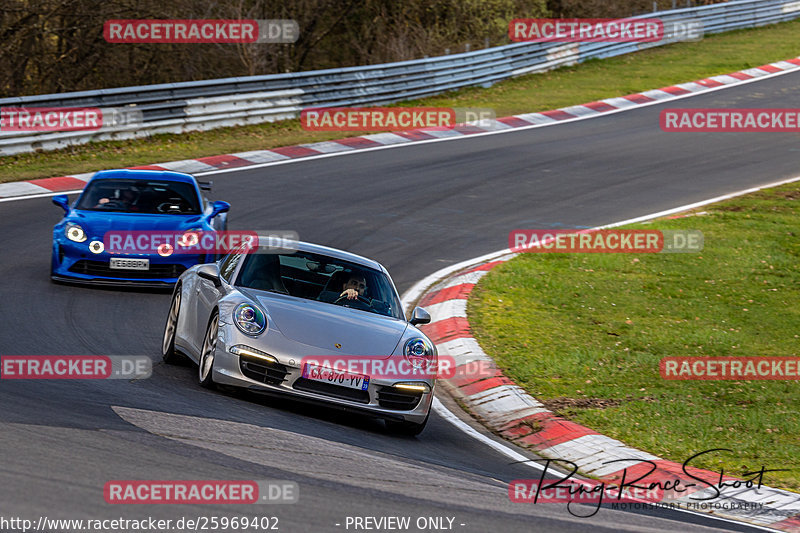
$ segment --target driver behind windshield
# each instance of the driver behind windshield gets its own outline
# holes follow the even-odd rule
[[[99,199],[95,207],[102,207],[109,203],[111,207],[121,207],[128,210],[137,210],[137,207],[134,205],[138,197],[137,193],[131,189],[121,189],[119,192],[119,198],[109,197],[111,198],[105,197]]]
[[[367,288],[366,279],[362,276],[356,275],[354,274],[349,277],[348,281],[343,284],[343,291],[340,295],[340,297],[345,297],[350,300],[358,298],[359,296],[364,297]]]
[[[360,297],[364,300],[366,299],[365,295],[367,290],[367,285],[365,276],[354,272],[349,275],[341,286],[341,293],[335,285],[327,288],[319,295],[318,300],[333,303],[343,299],[354,300]]]

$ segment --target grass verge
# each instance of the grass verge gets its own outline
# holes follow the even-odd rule
[[[800,47],[800,20],[760,28],[713,35],[700,42],[677,44],[604,60],[591,60],[582,64],[540,74],[533,74],[499,83],[488,89],[472,88],[407,103],[413,105],[493,108],[498,117],[553,109],[647,90],[758,66],[796,56]],[[58,151],[0,157],[0,182],[75,174],[110,168],[125,167],[277,147],[340,138],[348,134],[303,131],[297,119],[279,122],[175,135],[160,135],[144,139],[105,142],[71,147]]]
[[[795,183],[704,207],[706,214],[631,226],[652,229],[700,229],[705,237],[703,252],[690,254],[524,254],[494,269],[478,283],[468,303],[468,315],[476,338],[509,377],[556,412],[607,435],[670,460],[682,462],[698,452],[714,448],[731,448],[735,452],[716,455],[693,465],[738,476],[764,467],[792,469],[765,475],[765,485],[800,490],[800,419],[797,415],[800,381],[670,381],[660,378],[658,361],[667,356],[800,356],[800,241],[796,222],[800,216],[800,184]]]

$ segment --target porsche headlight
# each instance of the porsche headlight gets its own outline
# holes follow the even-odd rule
[[[429,363],[433,357],[434,353],[433,347],[429,342],[422,338],[412,338],[405,343],[404,348],[404,356],[415,368],[419,368],[423,367]]]
[[[233,320],[239,330],[250,336],[257,336],[264,332],[267,326],[267,320],[265,314],[257,307],[248,303],[242,303],[237,306],[233,313]]]
[[[81,226],[77,224],[72,223],[68,223],[65,228],[65,234],[68,239],[75,242],[83,242],[87,240],[87,236],[85,232]]]

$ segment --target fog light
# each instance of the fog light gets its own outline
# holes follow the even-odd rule
[[[90,251],[95,254],[99,254],[103,252],[104,250],[104,245],[102,241],[95,240],[90,243],[89,248]]]
[[[173,248],[170,244],[166,243],[162,243],[164,244],[159,245],[157,249],[157,253],[162,257],[166,257],[170,256],[173,252]]]

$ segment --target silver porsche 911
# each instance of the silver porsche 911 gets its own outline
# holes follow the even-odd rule
[[[244,246],[215,263],[194,266],[181,275],[176,285],[164,332],[162,349],[164,361],[172,363],[184,355],[199,365],[199,384],[211,388],[215,383],[236,386],[262,392],[284,393],[303,400],[321,401],[384,419],[392,430],[413,436],[421,432],[427,422],[434,394],[435,372],[426,372],[437,365],[436,347],[415,325],[430,322],[430,314],[416,307],[410,320],[406,320],[397,291],[386,269],[375,261],[343,251],[302,242],[295,242],[283,249]]]

